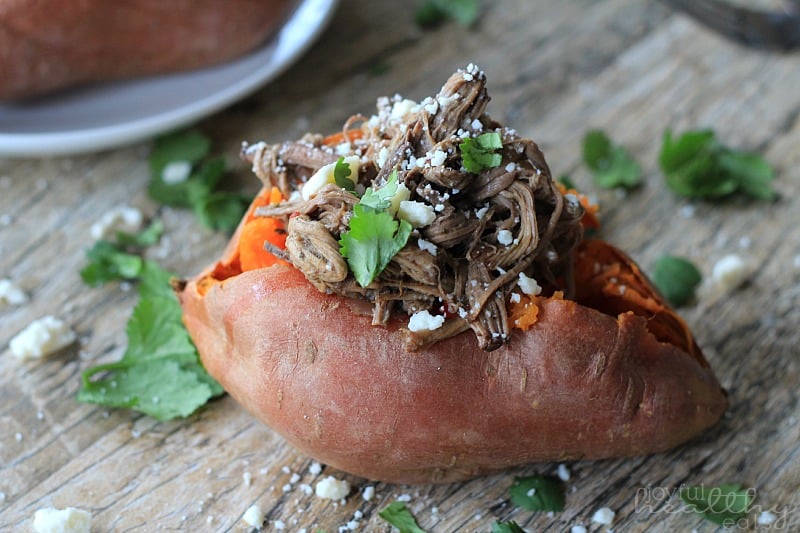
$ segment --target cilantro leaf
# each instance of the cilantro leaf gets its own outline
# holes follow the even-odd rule
[[[597,130],[588,131],[583,140],[583,156],[585,164],[594,172],[595,183],[602,188],[613,188],[618,187],[633,188],[641,184],[642,178],[642,171],[640,166],[622,146],[615,145],[604,132]]]
[[[454,20],[463,26],[468,27],[473,25],[477,20],[479,12],[479,0],[425,0],[418,8],[415,14],[415,20],[418,25],[422,27],[431,27],[440,23],[449,18]]]
[[[396,221],[387,211],[378,211],[366,208],[359,203],[354,208],[354,214],[349,223],[349,230],[341,234],[339,242],[341,255],[346,258],[349,266],[359,284],[364,287],[368,286],[385,268],[391,260],[406,244],[412,229],[411,225],[406,220]]]
[[[738,484],[725,484],[711,487],[697,486],[682,487],[679,492],[680,499],[693,510],[708,520],[718,525],[725,526],[733,526],[740,519],[745,517],[752,502],[752,496],[751,491],[744,489]]]
[[[349,178],[351,174],[350,164],[344,161],[344,157],[340,157],[337,161],[334,168],[334,180],[337,186],[351,192],[355,192],[355,182]]]
[[[695,265],[686,259],[676,256],[666,255],[659,258],[654,264],[651,277],[654,284],[671,305],[677,307],[685,304],[693,298],[696,288],[702,280],[702,275]]]
[[[371,187],[367,188],[360,200],[359,205],[366,210],[384,210],[390,207],[392,199],[397,192],[399,186],[398,181],[398,177],[396,168],[387,180],[386,184],[376,190]]]
[[[510,489],[511,500],[514,504],[524,509],[532,511],[562,511],[566,502],[562,485],[556,478],[537,475],[523,478],[516,477]]]
[[[80,276],[85,283],[91,286],[101,285],[110,281],[119,280],[130,280],[137,279],[142,273],[144,262],[138,254],[140,249],[158,242],[163,231],[163,224],[159,221],[154,221],[148,228],[136,234],[117,232],[115,241],[103,240],[98,241],[85,253],[89,262],[80,272]]]
[[[494,168],[500,165],[503,157],[495,151],[502,148],[502,141],[499,133],[495,132],[487,132],[473,138],[469,138],[465,139],[458,145],[462,156],[462,163],[464,167],[468,172],[477,173],[490,168]]]
[[[517,522],[513,521],[503,522],[495,521],[492,526],[492,533],[525,533],[525,531]]]
[[[116,241],[118,245],[126,247],[133,247],[142,248],[154,245],[159,241],[164,231],[163,223],[159,220],[154,220],[148,227],[136,234],[132,234],[125,232],[117,232],[116,237]]]
[[[759,155],[746,152],[737,151],[722,145],[716,139],[713,130],[696,130],[686,132],[675,140],[669,130],[665,132],[659,158],[659,163],[668,186],[679,195],[700,198],[717,198],[740,192],[757,199],[772,199],[776,193],[770,187],[775,173],[768,163]]]
[[[240,194],[228,192],[214,192],[203,196],[194,201],[193,210],[201,224],[211,229],[229,232],[234,230],[241,220],[249,204],[250,199]]]
[[[402,533],[426,533],[426,531],[419,527],[415,519],[407,508],[403,502],[396,501],[391,504],[379,512],[379,516],[387,522],[398,529]]]
[[[222,395],[223,389],[207,373],[200,363],[196,349],[181,321],[182,312],[177,299],[168,284],[171,274],[152,262],[145,262],[139,293],[140,298],[127,325],[128,346],[120,361],[96,366],[82,373],[82,387],[77,395],[79,401],[117,407],[131,408],[162,420],[188,416],[214,396]],[[96,374],[104,374],[100,379],[92,379]]]

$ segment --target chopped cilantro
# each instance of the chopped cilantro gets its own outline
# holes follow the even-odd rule
[[[711,487],[697,486],[682,487],[679,492],[680,499],[693,510],[708,520],[718,525],[729,527],[735,526],[738,521],[746,516],[752,500],[752,491],[743,488],[738,484],[725,484]]]
[[[514,504],[524,509],[532,511],[559,511],[563,510],[565,503],[565,498],[562,484],[556,479],[552,477],[542,476],[537,475],[523,478],[516,477],[510,489],[511,500]]]
[[[148,228],[136,234],[118,232],[114,241],[104,240],[97,241],[92,248],[86,251],[88,263],[80,272],[82,280],[90,286],[95,286],[116,280],[132,280],[140,277],[144,267],[144,262],[140,256],[142,248],[156,243],[163,232],[163,224],[159,221],[154,221]]]
[[[717,198],[739,192],[754,198],[766,200],[774,198],[775,194],[771,187],[771,183],[774,177],[773,169],[762,157],[756,154],[734,150],[723,145],[717,141],[713,130],[695,130],[684,133],[675,140],[670,131],[666,131],[659,157],[659,163],[668,185],[677,194],[688,197],[705,198]]]
[[[641,184],[642,178],[642,171],[639,165],[623,147],[612,143],[611,139],[603,132],[598,130],[592,130],[587,133],[583,140],[583,156],[585,164],[594,172],[595,183],[602,188],[614,188],[618,187],[633,188]]]
[[[502,141],[499,133],[495,132],[487,132],[472,138],[465,139],[458,145],[462,156],[462,163],[464,167],[468,172],[477,173],[490,168],[494,168],[500,165],[502,160],[502,155],[495,152],[502,148]]]
[[[398,186],[398,177],[396,168],[389,177],[385,185],[377,189],[371,187],[367,188],[359,203],[360,205],[368,210],[384,210],[390,207],[392,199],[397,192]]]
[[[151,261],[145,261],[141,272],[142,282],[139,289],[140,298],[127,325],[128,346],[122,358],[116,362],[96,366],[82,373],[82,387],[78,394],[78,401],[133,409],[163,420],[188,416],[214,396],[222,395],[223,389],[206,372],[200,363],[196,349],[181,321],[182,312],[177,298],[169,287],[170,274]],[[92,379],[98,374],[103,374],[100,379]]]
[[[677,307],[688,303],[694,296],[695,290],[702,279],[702,275],[695,265],[686,259],[676,256],[666,255],[659,258],[654,264],[651,277],[654,284],[670,304]]]
[[[453,19],[463,26],[468,27],[473,25],[477,20],[479,13],[479,0],[425,0],[418,8],[415,14],[415,20],[418,25],[422,27],[432,27],[438,25],[446,19]]]
[[[161,204],[192,209],[202,224],[209,228],[230,231],[234,229],[245,212],[249,199],[241,195],[217,191],[218,187],[226,171],[224,158],[207,158],[211,144],[209,139],[195,131],[180,131],[157,139],[150,155],[150,165],[151,177],[148,189],[150,196]],[[174,182],[164,181],[165,168],[175,163],[188,165],[188,175],[185,179]]]
[[[517,522],[513,521],[503,522],[495,521],[492,526],[492,533],[525,533],[525,531]]]
[[[379,512],[379,516],[387,522],[396,528],[402,533],[426,533],[426,531],[419,527],[415,519],[407,508],[403,502],[396,501],[391,504]]]
[[[350,178],[351,172],[350,165],[344,161],[344,157],[340,157],[337,161],[334,168],[334,180],[337,186],[351,192],[355,192],[355,182]]]

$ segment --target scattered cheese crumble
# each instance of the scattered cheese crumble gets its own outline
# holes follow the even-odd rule
[[[416,201],[403,200],[399,204],[397,212],[398,218],[405,220],[414,228],[424,227],[430,225],[435,219],[435,212],[432,206]]]
[[[46,508],[35,511],[33,522],[33,528],[36,533],[90,533],[92,519],[91,514],[87,511],[80,509],[69,507],[65,509]]]
[[[745,282],[749,276],[750,272],[747,263],[739,256],[735,254],[731,254],[723,257],[714,264],[712,271],[711,281],[720,288],[726,291],[731,291],[737,288]]]
[[[512,244],[514,240],[512,232],[504,229],[499,231],[497,235],[498,244],[499,243],[505,246],[508,246]]]
[[[557,474],[559,478],[563,481],[567,481],[571,478],[571,474],[568,468],[563,464],[559,464],[558,467]]]
[[[369,485],[364,488],[363,492],[362,497],[364,501],[371,501],[375,494],[375,487],[371,485]]]
[[[518,285],[524,294],[531,296],[539,295],[542,291],[541,287],[536,280],[526,275],[522,272],[519,272]]]
[[[104,239],[114,236],[118,232],[134,233],[140,230],[143,224],[143,216],[140,210],[126,205],[119,205],[105,212],[101,218],[90,227],[90,233],[93,239],[97,240]]]
[[[777,517],[775,514],[769,511],[762,511],[757,518],[757,525],[771,525],[776,521]]]
[[[173,161],[165,165],[161,173],[161,177],[163,182],[168,185],[175,185],[186,181],[190,177],[192,165],[190,161]]]
[[[258,504],[253,504],[247,509],[241,519],[248,525],[252,527],[259,527],[263,524],[264,520],[264,514],[261,508]]]
[[[608,507],[602,507],[596,511],[592,517],[592,522],[607,526],[612,524],[615,517],[615,512]]]
[[[316,483],[315,489],[315,493],[317,497],[328,499],[337,500],[345,498],[350,493],[350,484],[345,480],[341,480],[337,479],[332,476],[328,476]]]
[[[0,279],[0,309],[7,306],[18,306],[24,304],[28,301],[28,297],[21,289],[8,279]]]
[[[62,321],[49,315],[31,323],[10,341],[9,346],[13,355],[22,360],[28,359],[39,358],[50,355],[73,343],[76,338],[75,333]]]
[[[445,317],[441,315],[431,315],[429,311],[425,310],[414,313],[410,317],[408,325],[408,329],[413,332],[434,330],[439,328],[445,323]]]

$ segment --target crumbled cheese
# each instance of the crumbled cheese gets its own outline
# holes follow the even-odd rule
[[[301,476],[299,474],[295,473],[293,473],[289,481],[292,484],[296,484],[301,478]]]
[[[309,473],[315,476],[320,474],[322,470],[322,467],[320,463],[315,461],[310,464],[309,469]]]
[[[39,358],[50,355],[73,343],[76,338],[75,333],[62,321],[49,315],[31,323],[10,341],[9,346],[13,355],[20,359],[26,359]]]
[[[568,468],[563,464],[559,464],[558,467],[557,474],[560,480],[565,481],[565,482],[569,480],[571,476],[571,474]]]
[[[516,163],[512,162],[509,162],[505,167],[506,172],[510,172],[509,173],[514,171],[518,168]]]
[[[350,484],[345,480],[341,480],[337,479],[332,476],[328,476],[316,483],[315,489],[315,493],[317,497],[328,499],[337,500],[345,498],[350,493]]]
[[[344,142],[339,144],[335,147],[335,151],[337,155],[342,156],[348,156],[352,151],[352,147],[350,142]]]
[[[513,303],[518,303],[521,301],[521,297],[520,294],[515,292],[516,293],[511,293],[510,297],[509,295],[509,300]]]
[[[429,158],[431,166],[436,167],[441,166],[445,163],[447,156],[447,152],[442,150],[438,149],[429,154]]]
[[[433,243],[429,241],[422,239],[418,239],[418,246],[421,250],[426,251],[436,257],[438,250],[437,246]]]
[[[595,523],[608,526],[612,524],[615,517],[615,512],[608,507],[602,507],[595,512],[592,517],[592,521]]]
[[[301,195],[304,200],[308,200],[326,185],[335,183],[334,171],[336,166],[336,162],[334,162],[323,166],[312,175],[301,188]],[[359,156],[346,156],[342,162],[349,165],[350,173],[349,177],[354,183],[358,181],[358,177],[360,162]]]
[[[472,128],[478,131],[480,131],[483,129],[483,125],[480,120],[476,118],[470,124]]]
[[[762,511],[757,518],[757,525],[771,525],[776,521],[777,517],[773,512],[769,511]]]
[[[406,503],[411,501],[411,495],[407,493],[405,493],[400,495],[395,499],[400,502]]]
[[[406,201],[410,199],[410,191],[405,184],[401,183],[397,186],[395,194],[391,197],[389,206],[387,210],[389,214],[393,216],[397,213],[400,206],[401,202]]]
[[[489,208],[488,204],[483,207],[475,211],[476,218],[480,220],[482,220],[486,214],[488,212]]]
[[[244,485],[248,487],[251,486],[252,480],[252,476],[250,472],[244,472],[242,476]]]
[[[371,501],[375,494],[375,487],[371,485],[369,485],[364,488],[362,495],[363,500],[366,501]]]
[[[542,288],[535,279],[528,276],[523,272],[520,271],[517,284],[525,295],[538,295],[542,292]]]
[[[119,205],[105,212],[101,218],[91,226],[90,233],[93,239],[98,240],[107,238],[112,236],[119,232],[135,233],[140,230],[143,224],[143,216],[140,210],[126,205]]]
[[[91,514],[87,511],[80,509],[69,507],[65,509],[46,508],[35,511],[33,522],[33,530],[37,533],[90,533],[91,529],[92,518]]]
[[[275,530],[284,530],[286,526],[284,522],[281,520],[275,520],[275,522],[273,524]]]
[[[498,243],[503,244],[501,245],[507,246],[513,243],[514,239],[512,232],[504,229],[499,231],[497,235],[497,239]]]
[[[587,528],[582,525],[577,525],[572,527],[570,531],[572,533],[587,533]]]
[[[27,295],[9,279],[0,279],[0,309],[1,309],[7,306],[18,306],[24,304],[28,301]]]
[[[415,201],[404,200],[400,202],[397,212],[398,218],[405,220],[410,223],[413,228],[418,228],[427,226],[433,222],[436,215],[433,207],[424,203]]]
[[[260,506],[257,503],[252,505],[247,509],[241,519],[249,526],[258,528],[263,524],[265,516]]]
[[[414,313],[410,317],[408,325],[408,329],[413,332],[434,330],[439,328],[445,323],[445,317],[441,315],[431,315],[429,311],[425,310]]]
[[[173,161],[164,166],[161,173],[162,180],[165,184],[172,185],[178,184],[186,181],[190,177],[192,166],[190,161],[184,161]]]
[[[430,97],[426,97],[420,104],[425,110],[427,112],[432,115],[437,114],[439,106],[438,102],[434,99]]]
[[[382,146],[379,151],[376,159],[376,163],[378,167],[382,169],[384,165],[390,154],[388,147]]]
[[[739,256],[735,254],[731,254],[723,257],[716,262],[712,270],[711,281],[721,289],[727,291],[731,291],[737,288],[746,281],[750,274],[750,270],[746,262]]]
[[[397,120],[401,119],[418,107],[418,105],[415,101],[408,99],[403,99],[394,103],[390,114],[390,118]]]

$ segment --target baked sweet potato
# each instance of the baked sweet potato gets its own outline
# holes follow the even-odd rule
[[[127,0],[123,1],[85,0],[66,2],[55,0],[1,0],[0,5],[0,93],[0,100],[15,100],[32,97],[69,87],[93,82],[189,70],[223,62],[245,53],[264,41],[284,19],[293,4],[292,0],[176,0],[167,2],[155,0]]]
[[[207,369],[240,404],[304,453],[335,467],[371,479],[408,483],[455,481],[534,461],[617,457],[666,451],[715,424],[727,407],[727,399],[684,322],[671,310],[628,256],[605,242],[583,239],[582,226],[596,222],[584,196],[557,188],[536,145],[497,125],[485,113],[484,74],[473,67],[453,75],[435,100],[426,100],[414,107],[399,98],[379,103],[380,115],[328,139],[308,135],[301,143],[251,147],[244,152],[266,184],[217,263],[177,288],[186,323]],[[359,268],[350,255],[356,218],[372,212],[371,229],[390,219],[388,193],[385,205],[375,199],[398,181],[406,185],[416,221],[425,201],[441,202],[431,221],[412,229],[407,243],[373,279],[355,281]],[[357,169],[344,169],[346,150],[361,154]],[[317,187],[327,168],[337,183]],[[427,321],[421,330],[411,323],[423,314]],[[465,125],[493,135],[465,133]],[[361,194],[362,179],[373,185]],[[251,258],[262,251],[264,263]],[[455,132],[457,148],[448,147]],[[484,162],[474,168],[470,157]],[[403,119],[400,107],[412,113]]]

